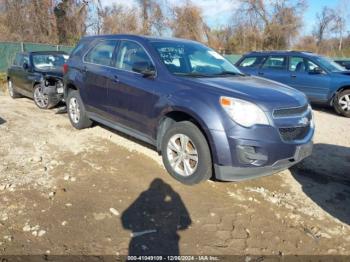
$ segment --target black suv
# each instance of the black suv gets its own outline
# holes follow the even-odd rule
[[[48,109],[57,105],[63,98],[63,66],[69,56],[67,53],[59,51],[41,51],[39,52],[25,52],[17,54],[12,66],[8,68],[7,80],[8,82],[8,90],[11,97],[16,98],[22,96],[33,98],[36,105],[42,109]]]

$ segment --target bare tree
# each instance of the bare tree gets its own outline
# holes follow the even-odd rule
[[[268,2],[261,0],[241,0],[241,7],[236,11],[237,16],[241,18],[239,21],[235,21],[238,30],[241,31],[244,26],[248,32],[253,32],[257,37],[257,41],[261,39],[263,49],[278,49],[290,47],[292,41],[291,40],[297,36],[302,25],[300,21],[306,5],[304,0],[293,1],[283,0],[272,0]]]
[[[57,29],[58,33],[59,43],[66,44],[75,44],[82,36],[86,34],[87,27],[86,22],[88,1],[84,0],[62,0],[56,5],[54,9],[54,13],[56,17]]]
[[[206,25],[205,24],[202,15],[202,10],[198,6],[194,5],[191,1],[187,1],[186,3],[180,6],[175,6],[173,9],[173,20],[169,23],[175,37],[181,37],[198,41],[204,42]]]
[[[317,20],[313,33],[317,40],[317,46],[321,46],[324,39],[326,33],[327,33],[331,30],[332,26],[336,19],[336,14],[334,10],[328,7],[324,7],[321,13],[317,13],[316,18],[316,22]]]
[[[138,10],[135,8],[130,8],[120,5],[113,4],[115,5],[105,7],[100,15],[102,19],[101,24],[101,33],[106,34],[129,33],[138,33],[142,30],[139,26],[138,18]]]
[[[53,9],[53,4],[51,0],[30,0],[32,1],[24,0],[2,0],[1,4],[0,17],[1,22],[0,31],[0,35],[8,40],[38,42],[45,43],[49,41],[53,43],[57,41],[56,28],[56,22],[52,11]]]
[[[138,0],[139,5],[141,10],[142,24],[142,33],[147,35],[152,34],[154,34],[161,35],[165,27],[165,19],[161,6],[160,1],[156,0]]]

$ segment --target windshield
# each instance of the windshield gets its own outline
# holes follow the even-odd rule
[[[315,60],[320,66],[328,71],[333,72],[340,72],[345,71],[347,70],[332,60],[326,57],[319,56],[321,57],[315,57]]]
[[[34,54],[33,57],[33,64],[37,69],[50,68],[61,68],[63,65],[67,60],[69,56],[65,54]]]
[[[222,56],[213,50],[203,45],[195,43],[171,42],[151,42],[152,46],[156,49],[162,61],[170,72],[176,75],[189,76],[210,77],[230,75],[244,75],[238,69]]]

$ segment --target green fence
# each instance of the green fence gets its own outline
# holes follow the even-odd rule
[[[12,63],[17,52],[32,51],[54,51],[56,50],[61,51],[65,51],[68,53],[70,53],[74,47],[70,46],[55,45],[45,44],[30,43],[20,42],[0,42],[0,72],[3,72],[7,70],[7,69]]]

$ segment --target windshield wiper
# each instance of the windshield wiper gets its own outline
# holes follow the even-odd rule
[[[182,76],[199,77],[212,77],[212,75],[203,74],[191,72],[187,73],[179,73],[177,72],[173,74],[177,75]]]
[[[245,76],[245,74],[237,72],[227,71],[223,71],[217,74],[215,74],[215,76],[230,75],[234,75]]]

